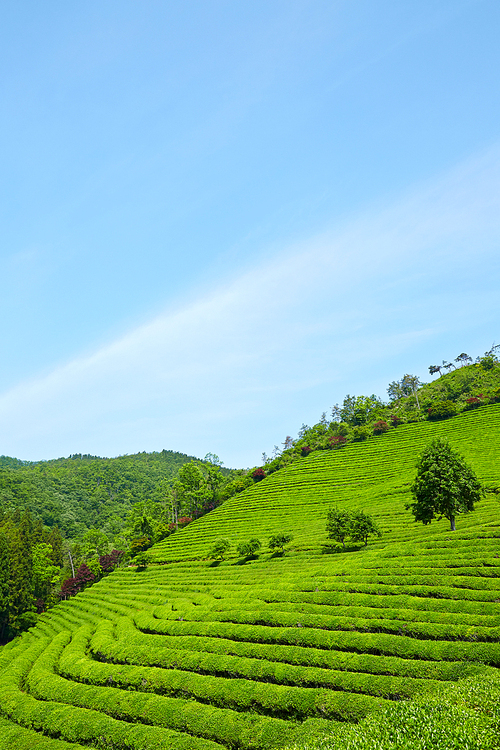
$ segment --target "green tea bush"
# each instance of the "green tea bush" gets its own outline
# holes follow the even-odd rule
[[[457,415],[457,408],[454,402],[450,400],[444,400],[433,403],[427,410],[429,420],[438,420],[448,418]]]
[[[235,614],[230,615],[231,622],[225,622],[222,616],[209,622],[169,621],[156,621],[155,631],[173,635],[187,635],[208,636],[269,643],[296,645],[307,647],[333,649],[344,651],[366,652],[399,656],[404,658],[459,661],[478,661],[500,666],[500,643],[477,643],[473,632],[471,641],[463,642],[431,639],[439,633],[438,626],[429,625],[420,629],[424,639],[404,634],[405,628],[390,622],[369,620],[374,632],[358,632],[347,627],[345,631],[332,629],[328,630],[303,626],[291,626],[284,623],[285,617],[274,618],[274,625],[255,625],[251,622],[260,619],[251,613],[238,616],[239,622],[234,622]],[[393,634],[397,626],[399,635]],[[380,632],[385,625],[387,632]]]
[[[368,439],[372,433],[367,425],[361,425],[353,427],[352,432],[352,440],[355,441],[360,442]]]
[[[110,662],[122,664],[133,663],[139,665],[160,666],[168,669],[178,667],[195,671],[199,669],[200,659],[206,659],[207,653],[259,659],[260,670],[265,670],[267,660],[284,664],[325,668],[331,672],[335,670],[384,675],[399,675],[403,677],[414,677],[420,680],[429,679],[455,680],[477,671],[480,666],[454,661],[449,662],[414,660],[390,656],[310,648],[306,647],[232,640],[218,637],[204,637],[184,635],[179,637],[147,634],[127,629],[126,642],[115,641],[111,632],[106,636],[102,628],[99,641],[95,633],[91,642],[91,651],[97,659],[105,657]],[[272,664],[267,666],[270,675],[274,675],[276,667]],[[235,666],[227,662],[225,668],[234,673]],[[208,670],[217,673],[217,661]]]
[[[67,642],[69,634],[61,634],[39,658],[28,676],[28,684],[31,694],[42,700],[50,700],[99,711],[120,720],[128,722],[153,724],[228,745],[247,747],[266,748],[270,739],[274,738],[273,745],[294,727],[281,719],[261,716],[253,712],[244,714],[225,708],[218,708],[180,698],[163,696],[141,692],[125,692],[115,687],[104,687],[93,684],[74,684],[53,672],[53,666],[62,648]],[[248,708],[257,702],[254,696],[247,696],[249,688],[260,695],[261,707],[275,712],[299,717],[309,715],[316,710],[322,715],[334,715],[337,710],[342,710],[343,718],[366,715],[371,706],[370,699],[364,696],[352,697],[343,708],[324,691],[304,690],[299,688],[284,690],[278,686],[267,685],[265,692],[259,683],[253,684],[235,680],[231,689],[232,701],[240,708]],[[219,681],[205,677],[205,699],[218,688]],[[189,676],[185,675],[186,689],[179,687],[182,694],[189,693]],[[266,737],[266,744],[262,745],[255,741],[256,736]]]
[[[135,660],[142,664],[151,661],[167,669],[152,668],[146,669],[142,666],[103,664],[87,658],[85,653],[88,640],[88,629],[84,628],[77,633],[62,654],[59,664],[59,673],[64,677],[89,684],[110,685],[157,692],[161,694],[182,695],[241,710],[252,707],[256,710],[283,716],[287,711],[300,716],[302,698],[299,692],[288,691],[280,686],[295,686],[311,688],[326,688],[387,698],[408,697],[437,683],[430,680],[366,674],[278,663],[266,660],[225,654],[209,654],[194,650],[159,647],[138,648]],[[257,681],[250,686],[245,680]],[[308,694],[313,696],[315,691],[308,690]],[[208,675],[219,675],[215,680]],[[141,658],[145,650],[147,659]],[[323,694],[315,690],[318,697]]]
[[[0,750],[11,750],[14,748],[17,750],[84,750],[84,746],[76,743],[69,743],[65,741],[51,738],[3,719],[0,719]]]
[[[294,746],[295,750],[376,750],[499,750],[500,709],[500,680],[496,674],[468,679],[445,691],[439,690],[433,695],[428,694],[406,703],[401,703],[384,709],[377,714],[366,718],[356,726],[339,725],[333,734],[308,743]]]

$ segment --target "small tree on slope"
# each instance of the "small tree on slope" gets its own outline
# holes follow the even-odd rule
[[[420,521],[424,524],[429,524],[435,517],[439,521],[443,516],[450,521],[451,531],[455,531],[455,518],[458,513],[472,511],[475,503],[483,497],[483,489],[473,470],[458,453],[454,451],[445,440],[438,438],[431,442],[421,455],[417,467],[417,475],[411,487],[414,502],[406,504],[406,509],[411,509],[416,521]]]
[[[347,536],[355,543],[362,541],[367,546],[369,536],[374,535],[381,536],[380,531],[371,517],[362,511],[353,513],[333,507],[329,511],[327,517],[327,532],[329,537],[342,544],[345,551],[345,540]]]
[[[351,523],[350,536],[353,542],[358,542],[362,541],[367,547],[369,535],[375,535],[380,537],[381,533],[372,518],[361,510],[353,515]]]
[[[287,544],[293,540],[293,536],[288,534],[283,533],[279,533],[270,537],[269,540],[268,546],[271,551],[276,551],[282,554],[284,553],[284,549]]]
[[[329,510],[327,517],[327,531],[329,538],[330,538],[342,544],[345,550],[345,539],[350,533],[352,519],[351,514],[347,511],[338,509],[337,507],[334,507]]]

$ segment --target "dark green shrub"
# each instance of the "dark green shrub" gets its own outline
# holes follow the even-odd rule
[[[240,543],[237,548],[237,552],[239,556],[244,557],[251,557],[257,554],[261,547],[261,543],[259,539],[253,538],[245,542]]]
[[[348,436],[351,428],[349,426],[346,422],[340,422],[336,423],[332,423],[330,426],[329,432],[335,435],[339,435]]]
[[[364,425],[360,426],[355,426],[352,431],[352,437],[353,441],[363,441],[367,439],[371,436],[370,428]]]
[[[134,557],[133,561],[137,567],[138,570],[142,570],[146,569],[150,559],[146,552],[140,552]]]
[[[492,369],[498,364],[498,360],[494,353],[488,352],[481,358],[479,363],[482,369],[487,371]]]
[[[492,403],[496,403],[500,402],[500,388],[498,388],[493,391],[489,397],[489,402]]]
[[[454,416],[457,414],[457,407],[452,401],[448,400],[444,400],[442,401],[436,402],[428,408],[428,416],[429,420],[437,420],[446,418]]]
[[[367,545],[368,539],[370,535],[376,535],[380,537],[381,533],[372,518],[361,510],[353,515],[350,528],[350,537],[354,543],[362,541],[366,547]]]
[[[133,556],[150,548],[152,545],[151,539],[147,536],[143,535],[145,536],[137,537],[131,540],[130,547],[130,554]]]
[[[212,548],[209,555],[210,559],[223,560],[225,556],[229,550],[231,546],[229,540],[225,539],[220,539],[215,542]]]
[[[270,537],[269,541],[268,546],[271,551],[277,551],[284,552],[284,548],[288,543],[292,541],[293,537],[292,535],[282,533],[278,533]]]
[[[237,478],[228,483],[221,491],[219,495],[219,502],[222,503],[253,485],[253,477],[249,474],[246,476]]]

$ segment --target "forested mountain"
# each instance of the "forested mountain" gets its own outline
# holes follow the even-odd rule
[[[5,512],[14,508],[28,509],[35,520],[39,518],[48,527],[57,526],[66,538],[81,537],[88,529],[95,528],[102,530],[111,538],[122,531],[127,515],[138,501],[159,502],[165,500],[169,488],[182,466],[197,459],[182,453],[164,450],[160,452],[145,453],[109,458],[78,454],[49,461],[27,462],[4,456],[0,456],[0,510]],[[229,470],[221,469],[224,475],[229,475]]]
[[[108,573],[120,562],[146,549],[215,507],[222,501],[226,485],[233,493],[234,477],[242,473],[222,468],[216,456],[209,454],[203,462],[178,452],[165,451],[123,456],[111,459],[79,454],[50,461],[28,462],[4,456],[0,458],[0,641],[9,639],[36,622],[36,615]]]

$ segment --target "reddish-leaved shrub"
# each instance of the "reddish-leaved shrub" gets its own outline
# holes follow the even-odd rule
[[[257,467],[252,473],[252,477],[256,482],[261,480],[265,478],[266,476],[264,469],[261,467]]]
[[[113,571],[119,564],[122,560],[126,552],[119,550],[113,549],[111,553],[99,557],[99,563],[104,574]]]
[[[78,569],[74,577],[70,578],[63,582],[59,596],[64,599],[75,595],[89,584],[93,583],[95,580],[95,576],[85,562]]]
[[[333,436],[329,438],[328,442],[331,448],[338,448],[343,446],[347,443],[347,439],[346,437],[342,435],[337,435],[339,436]]]
[[[473,396],[466,399],[466,404],[465,409],[468,410],[473,409],[477,407],[482,405],[484,403],[483,398],[483,394],[478,394],[478,396]]]

